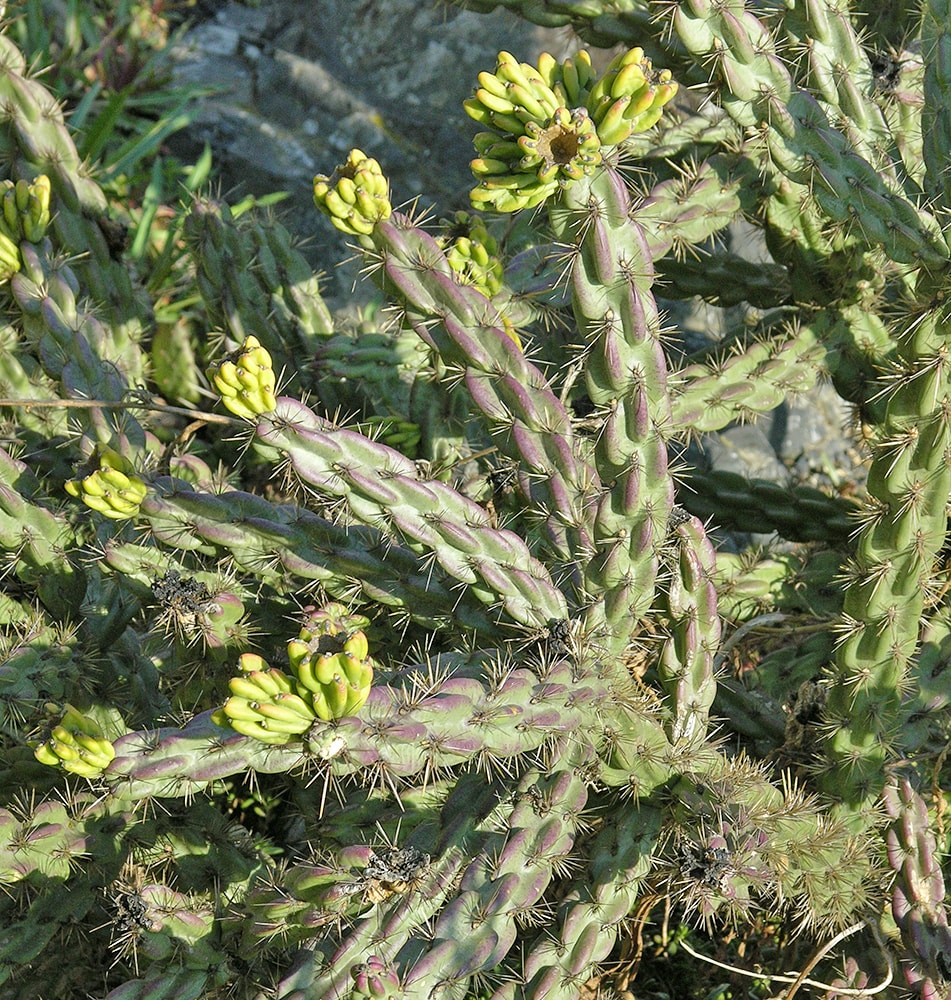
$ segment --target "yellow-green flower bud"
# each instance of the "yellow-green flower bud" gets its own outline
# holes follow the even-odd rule
[[[331,176],[315,175],[313,183],[313,197],[316,206],[327,215],[336,228],[351,235],[365,236],[370,234],[377,223],[390,217],[392,210],[389,198],[389,185],[378,162],[368,157],[360,149],[352,149],[346,162],[336,168]]]
[[[310,609],[299,637],[288,642],[288,653],[292,672],[296,678],[301,695],[310,702],[316,715],[326,721],[351,715],[363,705],[371,690],[373,674],[373,662],[369,655],[369,644],[363,628],[369,621],[364,616],[350,613],[345,606],[337,602],[331,602],[318,609]]]
[[[264,660],[255,654],[245,653],[238,662],[242,674],[229,680],[231,696],[213,717],[217,724],[229,726],[236,731],[269,744],[283,745],[302,735],[313,725],[317,716],[307,701],[298,694],[294,680],[275,668],[268,669]]]
[[[41,763],[59,768],[83,777],[94,778],[100,775],[116,756],[114,747],[96,724],[72,706],[67,704],[59,721],[49,729],[49,734],[42,743],[34,747],[34,756]]]
[[[448,262],[461,281],[473,285],[490,298],[501,290],[504,280],[504,270],[499,254],[498,244],[479,216],[464,212],[457,212],[449,225],[447,234],[442,241]]]
[[[100,457],[100,467],[82,480],[72,480],[65,483],[67,493],[82,500],[86,506],[113,520],[131,519],[136,516],[147,491],[144,481],[133,473],[131,464],[114,451],[104,450]]]
[[[50,201],[51,185],[48,175],[39,175],[32,183],[22,178],[14,183],[8,179],[0,183],[0,231],[16,244],[23,239],[36,243],[43,239],[50,221]]]
[[[0,281],[5,281],[21,269],[21,259],[17,243],[4,232],[0,231]]]
[[[658,121],[665,105],[677,94],[678,85],[672,81],[670,70],[655,71],[649,58],[645,57],[642,49],[636,47],[616,57],[590,91],[585,105],[596,125],[598,136],[604,146],[614,145],[634,134],[646,131]]]
[[[275,386],[276,382],[270,354],[254,336],[248,336],[240,348],[221,361],[207,369],[207,373],[226,408],[234,415],[249,420],[254,420],[276,408]]]

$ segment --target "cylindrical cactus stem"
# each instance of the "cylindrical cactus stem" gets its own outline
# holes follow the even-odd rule
[[[565,660],[551,668],[542,680],[526,669],[513,670],[502,678],[451,676],[422,696],[384,684],[373,687],[359,717],[316,723],[297,742],[286,746],[269,746],[251,737],[240,736],[214,724],[211,712],[196,716],[183,728],[129,734],[114,741],[116,756],[103,775],[117,796],[179,796],[201,785],[249,768],[267,773],[288,771],[308,760],[321,765],[335,776],[378,774],[382,780],[398,782],[417,775],[437,773],[473,760],[501,767],[522,755],[540,751],[558,734],[581,731],[603,690],[599,680],[587,681]]]
[[[749,419],[773,409],[795,394],[805,392],[816,384],[827,351],[809,328],[790,327],[752,342],[745,347],[734,345],[730,352],[718,357],[684,367],[677,372],[677,384],[672,389],[671,407],[674,427],[688,427],[695,433],[718,430],[737,420]]]
[[[122,262],[114,260],[99,221],[106,221],[107,199],[78,152],[74,139],[66,124],[61,100],[28,72],[25,58],[9,33],[0,34],[0,103],[4,109],[0,121],[0,150],[8,175],[16,181],[32,182],[41,175],[49,176],[53,205],[50,233],[58,249],[76,258],[71,266],[101,314],[109,346],[103,353],[118,364],[134,385],[143,379],[142,354],[137,345],[143,334],[143,319],[149,315],[152,303],[132,282],[130,269]],[[30,226],[27,242],[39,232]]]
[[[111,798],[121,801],[146,797],[177,797],[190,795],[212,781],[251,769],[265,773],[287,772],[301,765],[306,759],[300,743],[290,747],[271,746],[216,725],[209,711],[193,717],[182,730],[169,727],[127,734],[114,741],[115,757],[102,777],[111,787]]]
[[[178,968],[157,970],[149,977],[131,979],[109,992],[103,1000],[193,1000],[205,994],[209,979],[209,972],[205,969],[186,969]]]
[[[413,545],[422,545],[432,554],[433,561],[449,575],[473,588],[475,594],[489,605],[499,604],[514,621],[537,628],[567,616],[565,599],[543,564],[531,555],[525,542],[513,532],[494,527],[488,512],[447,485],[435,480],[421,481],[414,463],[398,452],[352,431],[338,428],[297,401],[282,396],[273,412],[261,416],[256,429],[257,440],[283,451],[301,480],[325,496],[343,498],[357,520],[378,526]]]
[[[763,129],[772,165],[793,181],[806,186],[828,218],[861,235],[867,245],[884,247],[893,261],[937,267],[945,265],[949,250],[935,217],[905,198],[898,185],[886,177],[855,148],[849,136],[832,126],[822,107],[811,94],[795,86],[770,29],[740,0],[714,3],[709,0],[683,0],[674,7],[672,25],[677,36],[699,62],[714,60],[724,108],[741,126]]]
[[[74,541],[74,533],[65,518],[32,501],[30,477],[27,466],[0,448],[0,549],[14,555],[12,570],[21,582],[35,588],[39,597],[52,613],[65,619],[71,616],[85,589],[84,576],[64,554]]]
[[[289,369],[288,375],[301,371],[300,359],[312,356],[321,341],[333,333],[333,321],[321,297],[318,282],[303,257],[293,247],[287,230],[273,219],[263,221],[252,213],[236,221],[226,203],[198,198],[185,220],[184,233],[197,268],[196,279],[212,326],[221,326],[238,345],[248,336],[255,336],[273,356],[277,369]]]
[[[37,173],[44,172],[50,175],[53,188],[72,214],[84,208],[91,213],[106,211],[106,200],[100,188],[89,178],[65,121],[62,106],[40,81],[27,76],[26,59],[9,36],[5,33],[0,39],[0,89],[3,95],[5,110],[0,138],[5,157],[19,167],[31,164]],[[25,175],[27,171],[17,169],[17,176]]]
[[[951,179],[948,175],[947,164],[948,151],[951,147],[951,52],[951,34],[948,29],[951,18],[951,6],[947,0],[929,0],[922,4],[921,46],[925,64],[923,105],[921,112],[922,156],[926,171],[924,187],[930,203],[941,206],[946,213],[951,207]]]
[[[886,417],[874,450],[867,481],[868,499],[848,574],[834,674],[828,689],[826,720],[830,735],[825,746],[835,766],[824,776],[829,791],[856,805],[877,794],[882,785],[885,759],[901,744],[897,725],[911,657],[918,646],[920,625],[931,580],[933,560],[946,541],[946,502],[951,490],[951,419],[951,374],[944,358],[951,322],[949,306],[926,303],[921,314],[909,318],[899,341],[900,369],[888,391]]]
[[[946,996],[951,980],[948,958],[951,953],[951,933],[945,887],[935,835],[930,824],[927,805],[906,777],[885,786],[884,803],[892,822],[886,834],[889,862],[897,877],[892,893],[892,913],[901,933],[906,952],[902,967],[907,980],[918,996],[928,998]]]
[[[591,626],[603,629],[605,646],[618,653],[626,647],[639,619],[653,604],[659,556],[674,498],[673,481],[669,472],[665,437],[671,427],[671,408],[664,351],[660,343],[660,318],[651,291],[653,267],[643,232],[631,218],[631,201],[625,182],[615,166],[607,165],[591,178],[585,177],[566,187],[560,199],[548,208],[558,241],[576,248],[571,267],[572,302],[576,320],[587,350],[586,381],[589,396],[604,418],[593,455],[600,482],[613,485],[599,499],[590,522],[596,553],[585,569],[585,589],[595,603],[588,612]]]
[[[841,112],[840,121],[855,149],[874,161],[873,148],[887,132],[888,128],[881,108],[870,96],[873,92],[873,74],[868,53],[853,25],[854,14],[850,9],[829,0],[809,0],[779,11],[781,28],[797,57],[804,85],[831,108]],[[888,168],[887,160],[882,166]]]
[[[917,753],[923,752],[926,745],[932,740],[935,728],[951,707],[951,671],[944,669],[951,643],[951,610],[945,605],[922,626],[921,646],[912,665],[908,697],[903,706],[901,726],[905,753],[910,758]]]
[[[11,291],[22,312],[24,333],[48,375],[60,381],[66,396],[120,403],[129,386],[122,372],[121,359],[114,354],[106,326],[77,303],[79,288],[76,277],[67,265],[53,261],[50,241],[46,239],[36,245],[25,241],[20,249],[24,268],[11,279]],[[144,445],[144,431],[128,409],[85,408],[76,411],[76,419],[83,430],[83,448],[88,453],[98,444],[108,445],[120,452]]]
[[[713,659],[719,645],[721,631],[715,582],[716,555],[699,519],[675,508],[672,517],[669,563],[669,577],[661,588],[661,599],[668,617],[666,625],[670,635],[665,641],[658,663],[658,676],[666,695],[666,729],[672,743],[703,741],[706,737],[710,711],[716,692]]]
[[[881,903],[876,874],[880,871],[876,841],[877,815],[866,825],[856,824],[854,815],[831,815],[801,789],[788,781],[782,789],[769,782],[765,766],[741,757],[730,759],[719,755],[704,772],[684,772],[681,781],[667,785],[661,794],[667,836],[663,847],[654,853],[658,863],[651,884],[684,905],[693,918],[707,923],[715,919],[741,920],[765,905],[773,910],[791,906],[805,926],[842,929]]]
[[[637,204],[637,220],[642,228],[655,265],[672,252],[677,261],[667,260],[658,270],[663,281],[665,296],[670,297],[669,273],[675,275],[678,264],[685,264],[686,248],[701,244],[714,234],[728,226],[742,211],[740,192],[749,181],[724,157],[712,157],[695,166],[685,164],[676,176],[655,184],[644,199]],[[718,255],[704,258],[696,270],[703,271],[706,265],[717,259]],[[743,281],[744,276],[738,273],[730,275],[728,284]],[[687,294],[703,294],[702,287]],[[690,269],[691,289],[694,272]],[[751,269],[752,265],[744,261],[746,268]]]
[[[27,878],[34,873],[55,880],[66,880],[81,857],[87,854],[97,835],[95,831],[102,817],[90,814],[85,820],[81,811],[68,808],[63,802],[54,799],[39,803],[35,808],[12,811],[0,808],[0,883],[10,885]]]
[[[39,400],[50,403],[60,398],[58,389],[53,379],[49,377],[31,354],[29,348],[14,325],[6,325],[0,329],[0,398],[11,400]],[[68,430],[67,412],[60,406],[47,405],[39,408],[27,407],[16,407],[17,422],[26,430],[47,439],[65,436]],[[50,458],[46,456],[44,461],[49,462]]]
[[[294,978],[309,989],[308,995],[334,1000],[351,1000],[353,983],[351,971],[364,965],[371,953],[389,965],[392,977],[400,979],[401,991],[395,995],[406,1000],[427,1000],[437,993],[431,987],[443,961],[446,972],[464,983],[479,967],[479,959],[501,946],[511,947],[512,934],[494,940],[491,932],[480,936],[471,928],[455,942],[441,942],[438,950],[432,946],[432,926],[460,895],[460,882],[467,868],[478,868],[500,852],[512,816],[525,797],[505,796],[500,800],[498,786],[481,775],[463,775],[437,817],[438,829],[424,837],[419,830],[402,842],[398,850],[377,851],[349,848],[338,854],[339,861],[363,855],[365,860],[351,865],[351,882],[334,887],[328,910],[361,914],[342,935],[326,937],[320,944],[323,960],[321,972],[302,968]],[[478,918],[478,907],[456,904],[471,919]],[[414,983],[410,983],[411,969],[418,964]],[[504,905],[504,891],[496,891],[500,905]],[[462,963],[474,964],[468,976]],[[316,918],[326,920],[327,914],[317,912]],[[391,870],[395,864],[410,871]],[[513,882],[510,876],[499,890]],[[351,898],[339,900],[344,891]]]
[[[525,985],[507,983],[492,993],[492,1000],[562,998],[568,1000],[578,995],[578,985],[589,980],[597,965],[609,955],[617,939],[619,925],[634,909],[652,865],[652,856],[660,830],[660,815],[652,806],[642,805],[637,808],[623,809],[611,817],[592,842],[589,850],[590,862],[565,895],[558,908],[555,928],[547,928],[528,944],[523,966],[519,971]]]
[[[689,255],[680,260],[668,256],[657,262],[658,279],[666,299],[689,299],[698,296],[708,302],[725,308],[745,303],[760,309],[773,309],[789,302],[792,292],[787,269],[780,264],[768,262],[752,262],[738,254],[719,251],[697,259]],[[808,375],[808,368],[800,374]]]
[[[688,53],[676,38],[661,37],[656,17],[649,5],[640,0],[614,0],[610,3],[599,0],[451,0],[455,5],[487,14],[499,7],[512,11],[529,21],[542,27],[569,29],[595,48],[609,49],[621,44],[628,46],[635,45],[642,47],[648,56],[656,62],[674,67],[682,74],[695,70]],[[708,77],[700,71],[690,78],[689,83],[704,83]]]
[[[443,909],[433,927],[431,944],[405,973],[404,983],[420,1000],[436,995],[437,985],[452,982],[464,983],[469,978],[496,968],[515,945],[518,919],[532,914],[556,872],[570,858],[580,818],[588,797],[582,774],[586,755],[583,747],[578,747],[544,773],[532,769],[522,777],[517,790],[515,802],[502,835],[491,839],[465,869],[455,898]]]
[[[701,518],[712,518],[718,528],[766,534],[775,532],[787,540],[799,542],[825,542],[845,548],[855,527],[855,517],[859,509],[858,503],[849,499],[831,496],[813,487],[788,485],[762,479],[749,479],[730,471],[700,469],[684,477],[684,488],[678,493],[678,502],[691,513]]]
[[[568,862],[587,797],[583,771],[588,749],[568,738],[560,751],[567,750],[544,774],[534,768],[522,776],[513,794],[495,801],[490,820],[482,819],[486,809],[485,796],[458,811],[459,795],[451,796],[442,814],[456,807],[457,812],[439,838],[435,857],[419,887],[403,887],[404,899],[382,900],[377,913],[363,918],[345,936],[328,961],[326,973],[312,983],[313,995],[344,1000],[354,960],[362,965],[370,939],[376,939],[388,958],[402,990],[396,995],[407,1000],[428,1000],[451,987],[458,989],[477,976],[498,966],[516,943],[518,922],[531,916],[557,871]]]
[[[373,248],[367,255],[382,260],[381,281],[388,293],[393,294],[404,308],[407,321],[436,352],[446,368],[463,370],[467,387],[475,405],[485,416],[492,439],[502,457],[519,462],[518,484],[528,503],[544,514],[548,543],[557,559],[583,562],[591,547],[582,516],[583,495],[593,473],[579,456],[570,416],[541,371],[528,360],[509,335],[494,306],[479,289],[459,281],[436,240],[417,227],[408,217],[398,213],[375,227],[372,236]]]
[[[151,481],[150,490],[140,506],[140,520],[145,520],[156,540],[182,551],[229,552],[237,564],[283,592],[295,588],[295,580],[318,580],[330,595],[341,600],[373,600],[431,628],[452,622],[454,626],[477,631],[484,641],[503,638],[501,627],[482,601],[468,592],[457,592],[456,579],[437,566],[423,565],[417,552],[398,544],[392,536],[373,527],[339,525],[293,505],[274,505],[252,494],[234,491],[213,494],[194,491],[181,480],[162,478]]]
[[[315,202],[339,227],[354,227],[375,280],[401,305],[406,321],[437,354],[444,369],[461,371],[474,404],[485,416],[493,441],[502,457],[520,463],[519,488],[530,505],[543,513],[549,550],[577,577],[576,562],[583,562],[591,550],[582,513],[584,494],[591,480],[591,470],[577,456],[571,418],[540,370],[528,361],[490,299],[476,287],[466,283],[454,271],[438,241],[416,225],[411,217],[382,208],[373,192],[386,186],[378,165],[356,149],[332,177],[315,177]],[[358,194],[361,187],[371,194],[370,201]],[[367,215],[359,215],[363,204]]]
[[[137,889],[135,909],[141,926],[136,927],[136,950],[152,977],[161,978],[155,974],[169,972],[173,975],[183,966],[206,970],[222,963],[226,959],[220,950],[220,937],[218,924],[212,901],[191,897],[164,884],[152,883]]]

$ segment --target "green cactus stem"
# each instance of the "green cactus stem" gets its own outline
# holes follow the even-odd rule
[[[906,954],[902,967],[906,980],[918,996],[937,998],[945,994],[951,985],[951,968],[947,959],[951,951],[951,928],[949,924],[944,881],[939,861],[937,846],[925,802],[906,777],[885,786],[884,803],[892,822],[886,834],[889,862],[898,876],[892,892],[892,913],[901,932]]]
[[[470,398],[486,419],[491,438],[501,458],[516,461],[523,467],[515,481],[526,504],[542,513],[545,546],[565,564],[565,570],[578,579],[577,563],[590,554],[590,541],[581,508],[593,472],[584,460],[568,412],[539,368],[531,363],[513,341],[496,309],[475,287],[459,283],[436,240],[414,225],[411,219],[399,213],[374,227],[371,248],[366,251],[369,264],[380,262],[383,286],[401,303],[408,321],[423,341],[432,347],[447,370],[461,369]]]
[[[600,500],[590,522],[595,553],[585,569],[585,590],[597,602],[588,613],[591,628],[604,630],[607,649],[624,650],[641,616],[653,603],[659,552],[673,504],[673,485],[669,473],[665,438],[672,423],[666,361],[659,339],[661,321],[650,289],[653,275],[650,255],[641,229],[632,221],[630,195],[619,173],[607,165],[601,171],[566,188],[560,201],[549,207],[549,217],[559,241],[578,248],[571,266],[572,306],[588,355],[585,378],[589,396],[604,420],[595,446],[594,461],[600,481],[614,485]]]
[[[692,514],[704,519],[713,518],[719,528],[766,534],[774,532],[791,541],[804,542],[823,542],[847,548],[860,507],[857,501],[844,498],[833,497],[813,487],[782,484],[762,479],[748,479],[736,473],[723,470],[700,470],[685,477],[683,489],[678,493],[678,501]]]
[[[158,478],[150,482],[150,490],[140,506],[140,515],[157,541],[183,552],[228,552],[236,564],[258,575],[283,593],[296,588],[296,581],[317,580],[333,596],[342,600],[359,599],[372,600],[432,627],[452,621],[465,629],[473,629],[487,637],[500,635],[498,624],[477,597],[453,592],[454,578],[437,566],[421,567],[418,555],[379,529],[362,526],[343,526],[294,505],[273,505],[249,493],[231,491],[215,494],[193,491],[181,480]]]
[[[374,524],[410,544],[423,545],[447,574],[467,584],[486,604],[499,604],[516,622],[537,627],[566,616],[565,596],[555,587],[546,568],[530,554],[523,540],[513,533],[494,527],[484,509],[439,481],[420,482],[415,465],[399,453],[348,430],[337,428],[297,401],[282,396],[273,415],[264,415],[256,428],[257,439],[284,452],[302,481],[324,495],[344,498],[353,515],[366,523]]]
[[[893,261],[939,268],[948,260],[948,248],[934,217],[908,200],[856,149],[850,136],[832,126],[826,113],[814,97],[795,85],[768,28],[739,0],[715,4],[707,0],[687,0],[675,7],[672,22],[678,37],[697,60],[716,59],[716,77],[722,88],[722,106],[741,127],[761,128],[771,162],[792,182],[805,186],[827,217],[845,226],[869,246],[883,246]]]
[[[658,676],[667,696],[666,708],[668,715],[667,730],[671,743],[702,742],[706,736],[710,710],[715,696],[714,657],[720,641],[720,625],[714,581],[716,556],[699,520],[674,508],[668,579],[662,597],[668,617],[666,623],[669,634],[658,660]]]
[[[910,660],[917,647],[933,559],[945,541],[947,526],[943,507],[951,486],[951,471],[945,459],[951,448],[951,427],[946,415],[951,386],[943,357],[949,319],[946,307],[930,309],[910,322],[900,337],[901,376],[888,391],[885,421],[875,445],[867,482],[869,496],[848,574],[835,670],[827,701],[828,750],[836,766],[830,777],[835,789],[853,804],[862,801],[882,787],[884,762],[895,747],[896,725]]]
[[[948,30],[951,8],[945,0],[930,0],[922,5],[922,19],[921,42],[925,68],[923,86],[924,106],[922,110],[921,130],[922,142],[921,155],[925,168],[924,189],[930,201],[947,211],[951,204],[951,184],[946,171],[947,151],[951,146],[951,72],[951,37]]]

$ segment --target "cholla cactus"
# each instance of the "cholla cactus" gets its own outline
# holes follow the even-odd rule
[[[57,107],[0,34],[4,156],[0,264],[8,310],[0,361],[11,453],[0,452],[0,543],[10,570],[0,588],[2,739],[0,982],[24,996],[307,998],[573,1000],[586,988],[628,990],[626,937],[662,906],[707,932],[727,921],[737,937],[786,920],[804,937],[837,942],[826,982],[885,977],[877,926],[894,918],[907,981],[924,997],[945,989],[947,929],[937,836],[946,785],[951,633],[947,578],[949,260],[947,4],[927,2],[914,55],[884,87],[849,10],[826,0],[777,7],[701,0],[664,4],[509,0],[503,5],[621,50],[599,75],[587,52],[525,64],[508,52],[479,77],[465,111],[476,120],[473,203],[489,212],[525,212],[517,227],[465,215],[436,236],[392,203],[383,165],[359,150],[314,184],[314,202],[353,242],[395,316],[387,328],[371,308],[350,326],[331,317],[314,276],[280,227],[199,198],[181,219],[204,330],[222,330],[225,345],[178,330],[179,353],[152,350],[153,383],[133,324],[142,292],[85,230],[104,198],[82,169]],[[767,412],[826,376],[858,412],[871,457],[867,482],[846,494],[681,467],[686,441]],[[727,304],[743,314],[724,342],[685,358],[669,348],[657,292]],[[741,216],[761,228],[771,260],[748,262],[715,242]],[[774,551],[717,551],[709,523],[781,536]],[[234,420],[196,408],[209,381]],[[164,407],[151,392],[167,385],[191,408]],[[678,85],[706,89],[703,101],[677,102]],[[35,408],[60,399],[64,412],[41,422]],[[785,974],[793,950],[770,959]]]

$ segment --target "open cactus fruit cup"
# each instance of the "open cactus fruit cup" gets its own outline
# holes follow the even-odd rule
[[[946,890],[951,784],[951,247],[951,4],[925,0],[894,21],[835,0],[759,4],[740,0],[468,0],[472,11],[511,10],[548,27],[569,26],[590,48],[528,62],[506,51],[477,77],[458,123],[474,125],[471,203],[421,217],[368,147],[313,178],[314,207],[348,240],[382,306],[346,323],[325,304],[318,278],[277,218],[197,191],[169,210],[153,256],[116,253],[97,220],[143,218],[107,180],[6,28],[0,36],[0,294],[2,298],[0,500],[3,762],[0,807],[0,995],[25,1000],[573,1000],[602,997],[951,997],[951,937]],[[698,440],[780,407],[824,384],[855,414],[849,434],[865,463],[847,487],[705,470],[696,459]],[[669,303],[722,307],[727,335],[688,352]],[[757,260],[733,250],[728,235],[741,220],[765,248]]]

